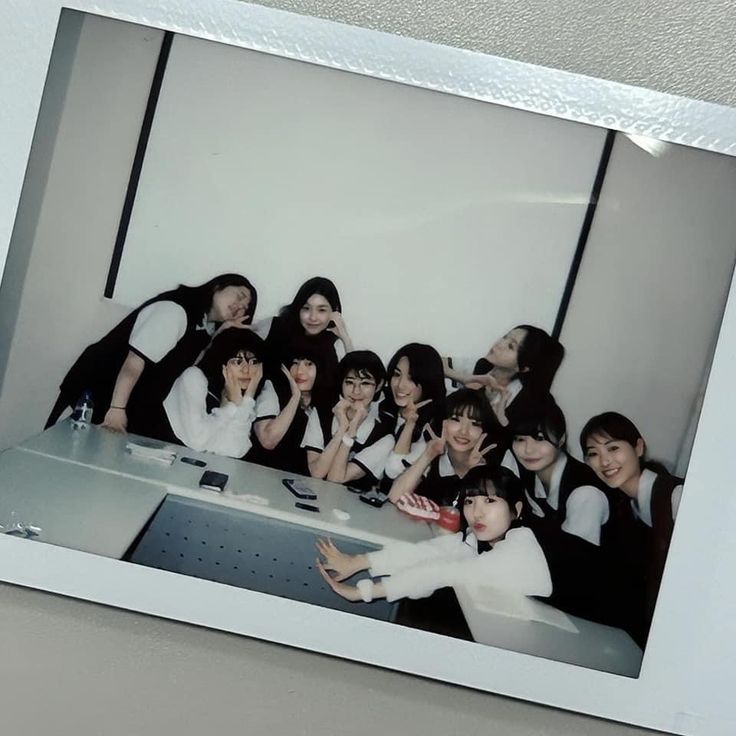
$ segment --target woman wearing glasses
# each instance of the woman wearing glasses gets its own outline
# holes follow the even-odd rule
[[[251,446],[251,426],[259,410],[259,405],[274,400],[274,390],[269,381],[263,382],[262,364],[264,356],[264,343],[256,334],[248,330],[229,328],[216,336],[198,365],[186,369],[174,383],[163,404],[170,427],[170,439],[181,443],[193,449],[238,458],[244,456]]]

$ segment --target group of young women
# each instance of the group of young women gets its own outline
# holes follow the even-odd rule
[[[549,392],[565,351],[558,341],[536,326],[518,325],[492,344],[487,354],[468,366],[424,344],[410,343],[398,349],[386,366],[372,350],[354,350],[335,284],[323,277],[310,278],[277,316],[253,323],[258,293],[243,275],[223,274],[198,287],[183,286],[150,299],[80,355],[64,380],[47,425],[51,425],[88,390],[96,402],[93,420],[114,431],[128,431],[363,489],[382,488],[392,503],[454,508],[460,511],[461,531],[418,545],[395,545],[367,556],[344,556],[329,539],[318,542],[321,574],[337,593],[353,600],[426,596],[439,588],[461,583],[497,587],[543,597],[569,613],[626,628],[641,645],[645,641],[683,484],[659,465],[645,461],[645,442],[631,420],[610,411],[590,419],[579,437],[585,463],[568,454],[565,417]],[[353,586],[343,581],[364,569],[371,575]]]

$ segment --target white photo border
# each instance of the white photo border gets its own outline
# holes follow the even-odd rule
[[[728,687],[736,675],[736,663],[722,655],[736,638],[736,592],[731,585],[736,554],[730,528],[736,528],[736,505],[729,454],[723,443],[731,434],[736,402],[732,381],[736,352],[736,301],[731,288],[688,473],[688,478],[640,677],[631,679],[530,656],[446,638],[312,606],[57,547],[0,536],[0,580],[21,585],[353,659],[445,681],[667,731],[717,735],[736,732]],[[5,71],[0,77],[3,129],[0,145],[0,262],[4,267],[59,16],[65,7],[330,67],[736,156],[736,109],[558,71],[229,0],[103,0],[99,1],[11,0],[0,12],[0,53]]]

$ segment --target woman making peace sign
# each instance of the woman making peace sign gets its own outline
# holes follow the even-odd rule
[[[490,452],[497,447],[495,443],[487,442],[492,412],[487,400],[483,394],[469,389],[461,389],[448,397],[445,403],[445,415],[439,437],[427,424],[428,439],[421,454],[410,467],[395,480],[389,493],[389,499],[395,503],[402,497],[415,492],[433,500],[442,505],[450,505],[456,500],[459,490],[458,482],[473,468],[491,462]],[[499,459],[493,456],[494,464]]]

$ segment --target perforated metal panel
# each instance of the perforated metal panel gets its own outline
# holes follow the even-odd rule
[[[348,602],[336,594],[325,584],[314,564],[317,554],[315,543],[319,533],[309,528],[199,501],[168,495],[145,531],[126,557],[131,562],[340,610],[383,620],[393,620],[396,606],[380,600],[369,604]],[[330,534],[342,551],[352,554],[374,551],[377,546]]]

